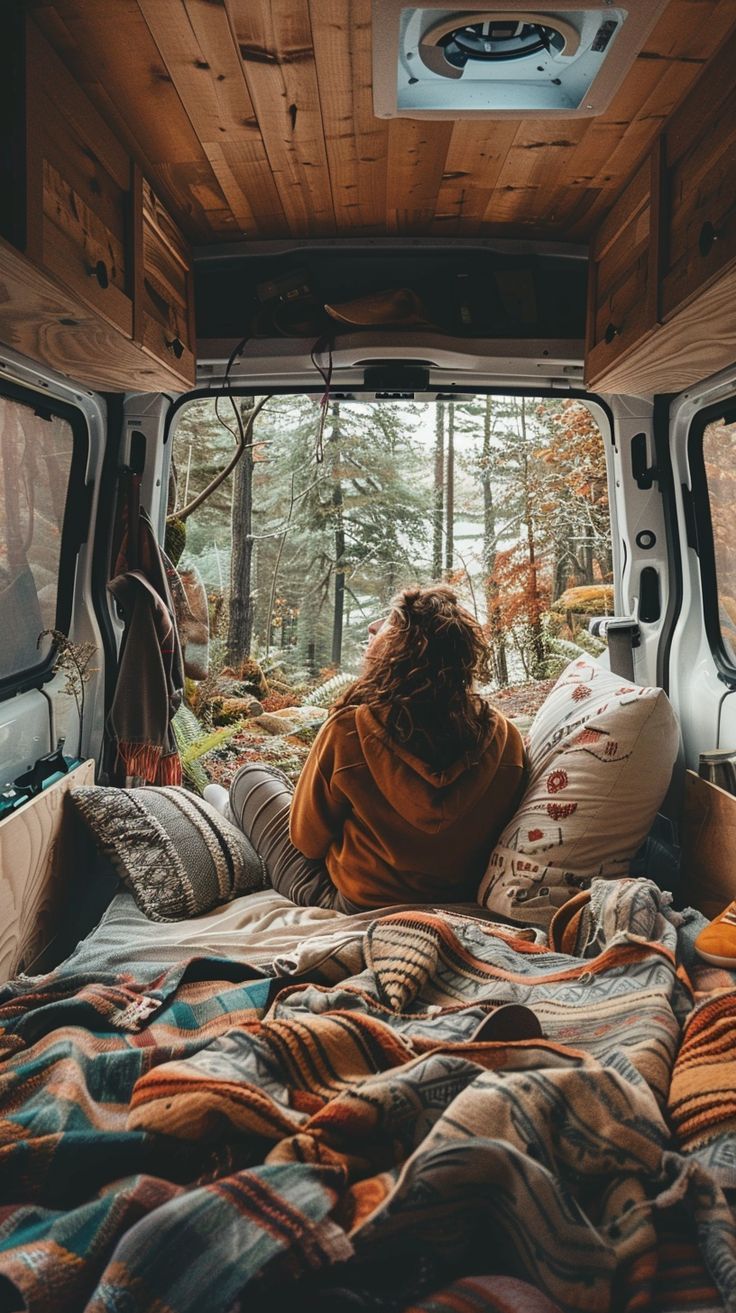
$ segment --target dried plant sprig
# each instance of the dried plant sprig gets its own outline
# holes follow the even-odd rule
[[[51,649],[55,659],[54,671],[63,673],[65,677],[63,692],[73,696],[78,716],[79,724],[78,757],[82,751],[85,699],[85,686],[99,669],[90,665],[98,650],[93,641],[73,642],[64,632],[57,629],[45,629],[39,635],[37,641],[37,649],[45,637],[51,638]]]

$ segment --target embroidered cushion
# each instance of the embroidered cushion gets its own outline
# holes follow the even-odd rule
[[[555,909],[597,877],[617,878],[628,875],[629,862],[647,835],[668,787],[679,744],[679,732],[675,715],[663,690],[635,685],[598,665],[592,658],[581,657],[565,669],[534,720],[529,735],[529,783],[517,811],[500,836],[479,889],[477,902],[513,920],[546,927]]]
[[[106,787],[81,787],[73,792],[72,801],[93,834],[98,847],[127,885],[141,910],[154,921],[175,921],[201,915],[217,905],[269,886],[264,864],[242,832],[205,801],[184,788],[171,786],[126,789]]]

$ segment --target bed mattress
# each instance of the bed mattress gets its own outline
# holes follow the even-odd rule
[[[11,981],[0,994],[0,1304],[38,1312],[229,1313],[236,1309],[393,1310],[443,1308],[618,1311],[736,1308],[736,1229],[730,1205],[736,1181],[736,982],[731,974],[696,964],[691,942],[703,919],[674,911],[648,879],[596,883],[556,942],[489,921],[475,908],[398,908],[347,917],[319,909],[298,909],[271,893],[244,898],[196,921],[168,926],[144,922],[128,895],[118,895],[95,931],[50,975]],[[533,1014],[536,1027],[498,1037],[492,1021],[508,1003]]]

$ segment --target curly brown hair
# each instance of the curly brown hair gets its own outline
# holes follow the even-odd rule
[[[348,706],[366,705],[377,713],[389,736],[405,746],[438,770],[465,756],[469,758],[481,749],[487,738],[494,714],[489,704],[473,692],[474,680],[488,680],[490,654],[479,622],[458,603],[456,592],[446,584],[406,589],[393,599],[386,623],[367,650],[361,675],[337,698],[333,712]]]

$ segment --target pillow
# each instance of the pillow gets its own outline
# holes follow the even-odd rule
[[[72,801],[94,836],[99,849],[109,859],[131,891],[139,908],[153,921],[175,921],[201,915],[217,905],[269,886],[265,865],[243,833],[205,801],[180,786],[123,789],[108,787],[80,787],[72,792]]]
[[[630,861],[645,838],[668,788],[679,745],[677,719],[663,690],[635,685],[598,665],[592,658],[580,657],[565,669],[535,718],[529,734],[529,782],[518,809],[498,839],[477,895],[477,902],[512,920],[547,927],[555,910],[596,877],[619,878],[628,875]]]

